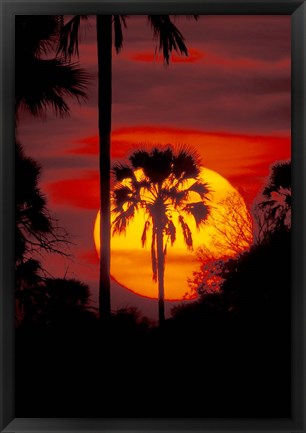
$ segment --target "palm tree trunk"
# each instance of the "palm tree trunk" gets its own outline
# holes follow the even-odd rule
[[[99,291],[99,310],[100,318],[109,318],[111,313],[110,292],[110,191],[110,158],[111,136],[111,119],[112,97],[112,15],[97,15],[97,38],[98,60],[98,100],[99,116],[98,120],[99,132],[99,158],[100,180],[100,268]]]
[[[162,326],[165,320],[164,296],[164,261],[163,238],[163,229],[158,225],[156,231],[157,253],[157,267],[158,273],[157,271],[158,277],[158,302],[159,322],[159,326]]]

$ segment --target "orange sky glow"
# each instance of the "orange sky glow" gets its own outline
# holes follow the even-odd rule
[[[252,206],[268,177],[273,162],[291,159],[291,41],[290,16],[201,16],[197,22],[180,17],[175,22],[185,37],[189,52],[188,58],[173,54],[169,66],[164,66],[159,55],[155,52],[156,45],[145,17],[132,16],[127,21],[122,52],[113,55],[112,156],[113,161],[125,162],[131,152],[141,147],[189,145],[197,150],[204,168],[203,177],[206,169],[217,195],[213,200],[216,205],[219,201],[218,194],[231,191],[241,198],[247,219],[252,224]],[[38,161],[42,167],[40,186],[47,199],[49,209],[71,236],[71,258],[48,256],[43,258],[45,268],[54,276],[79,278],[90,286],[92,305],[98,306],[99,261],[93,237],[93,231],[99,207],[97,78],[97,60],[95,27],[91,16],[88,29],[81,35],[79,62],[93,77],[88,89],[88,100],[79,105],[71,100],[71,116],[63,119],[48,113],[46,119],[33,118],[27,113],[21,113],[18,128],[18,138],[24,146],[26,154]],[[152,281],[149,251],[142,249],[139,240],[140,220],[136,220],[127,238],[113,240],[113,260],[112,305],[114,309],[133,305],[152,318],[156,318],[155,285]],[[179,239],[167,255],[168,289],[166,311],[168,316],[175,299],[193,299],[195,294],[186,281],[199,266],[194,253],[189,253]],[[209,242],[209,235],[193,231],[197,247]],[[134,277],[138,267],[143,269],[144,288],[140,288],[140,278]],[[184,268],[183,276],[176,270]],[[130,265],[136,261],[136,268]]]
[[[236,189],[225,179],[215,172],[206,168],[202,168],[200,178],[209,185],[210,191],[208,195],[209,200],[210,212],[206,225],[202,228],[198,229],[190,217],[186,220],[192,232],[193,242],[193,250],[189,251],[186,247],[182,234],[179,229],[177,218],[173,214],[173,222],[177,228],[176,235],[176,240],[173,246],[167,245],[167,254],[165,260],[165,299],[170,301],[195,299],[198,295],[187,283],[192,277],[196,262],[195,253],[197,249],[204,246],[215,259],[234,256],[237,250],[246,251],[252,242],[252,220],[243,199]],[[144,212],[140,210],[129,224],[126,233],[122,235],[113,235],[111,241],[111,275],[119,283],[136,294],[157,300],[157,283],[152,280],[150,242],[141,248],[141,237],[146,217]],[[98,256],[100,253],[100,214],[98,214],[94,225],[94,238]],[[247,233],[245,237],[240,236],[240,231]],[[235,244],[236,250],[231,249],[231,243]],[[227,239],[224,243],[224,233],[228,234]],[[152,235],[148,234],[149,240]]]

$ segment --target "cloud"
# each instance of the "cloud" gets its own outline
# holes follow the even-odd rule
[[[95,250],[91,249],[83,252],[80,252],[78,255],[79,259],[89,264],[94,265],[99,265],[99,258],[97,253]]]
[[[95,159],[89,158],[80,158],[76,156],[70,157],[59,155],[61,156],[48,157],[44,157],[40,158],[40,162],[44,170],[63,170],[88,169],[97,168],[99,162]]]
[[[269,174],[269,167],[275,160],[290,158],[290,105],[291,101],[290,76],[291,41],[290,28],[290,16],[201,16],[197,22],[181,17],[172,18],[184,36],[190,52],[190,58],[174,55],[174,61],[167,67],[151,60],[158,45],[145,16],[130,16],[127,21],[128,28],[124,30],[123,52],[113,55],[113,111],[112,158],[122,158],[143,143],[188,143],[199,148],[204,165],[220,173],[242,192],[244,198],[251,204]],[[43,165],[42,190],[47,193],[49,209],[59,218],[60,224],[68,230],[76,244],[72,251],[76,261],[72,264],[48,258],[51,272],[63,277],[69,267],[69,274],[90,283],[94,298],[98,299],[98,265],[95,254],[92,235],[94,218],[99,205],[99,176],[97,166],[98,145],[97,62],[95,19],[92,15],[90,29],[82,34],[80,46],[80,63],[94,77],[88,89],[88,100],[80,106],[71,99],[67,100],[71,108],[71,117],[61,119],[49,114],[45,120],[34,118],[25,113],[21,113],[18,126],[18,135],[28,154]],[[124,304],[137,305],[143,310],[157,314],[157,303],[140,297],[112,282],[112,308]],[[149,56],[141,61],[131,61],[131,56],[139,54]]]
[[[164,59],[162,55],[158,53],[155,53],[151,50],[149,51],[124,53],[124,56],[130,60],[138,62],[153,62],[164,63]],[[172,53],[170,57],[170,63],[195,63],[204,57],[204,53],[200,50],[193,48],[188,48],[188,56],[180,55],[175,52]]]
[[[236,151],[244,153],[255,151],[258,155],[258,150],[272,145],[275,152],[275,145],[281,149],[290,147],[290,137],[285,135],[281,136],[243,134],[218,131],[207,131],[199,129],[183,128],[159,125],[136,125],[117,128],[112,133],[112,158],[118,158],[123,157],[134,148],[138,148],[142,144],[149,144],[153,146],[157,144],[165,145],[170,143],[174,145],[183,144],[187,144],[197,147],[201,153],[205,154],[205,148],[208,157],[211,153],[220,157],[218,154],[217,146],[222,146],[230,154]],[[75,142],[82,144],[66,151],[71,154],[80,155],[98,155],[99,151],[98,142],[98,135],[83,137]],[[247,152],[245,145],[252,146]]]
[[[70,206],[82,209],[99,209],[99,175],[98,171],[91,171],[84,174],[80,173],[78,178],[74,178],[55,181],[55,182],[46,184],[45,188],[48,193],[53,205],[57,205]]]
[[[140,62],[131,62],[119,56],[115,59],[113,67],[113,124],[115,128],[124,124],[144,124],[153,123],[176,124],[197,128],[212,130],[224,130],[245,133],[270,133],[281,128],[288,133],[290,129],[290,100],[291,96],[290,55],[290,50],[285,57],[277,61],[255,60],[250,57],[229,58],[229,55],[221,57],[207,52],[202,60],[195,64],[170,64],[168,68],[158,63]],[[124,82],[122,78],[122,70],[124,70]]]
[[[241,166],[239,172],[228,175],[227,179],[241,194],[248,205],[251,206],[254,200],[262,191],[264,186],[268,179],[270,174],[271,166],[275,164],[276,160],[281,161],[290,159],[290,149],[282,149],[276,154],[274,147],[272,146],[270,155],[269,153],[261,157],[261,162],[250,161],[247,165]]]
[[[230,57],[245,56],[257,59],[264,59],[272,61],[283,58],[286,53],[290,52],[291,38],[290,33],[291,21],[290,16],[254,15],[202,15],[196,23],[192,20],[187,20],[182,17],[176,23],[182,32],[188,44],[192,41],[193,46],[200,44],[206,49],[212,49],[217,55],[226,55]]]
[[[189,56],[180,55],[174,52],[170,57],[170,63],[195,63],[201,61],[202,65],[220,68],[234,69],[241,71],[241,70],[262,71],[266,69],[287,70],[290,66],[291,62],[289,57],[285,57],[271,63],[271,59],[258,59],[247,56],[231,57],[227,54],[222,56],[218,55],[211,51],[204,51],[194,48],[189,48],[188,50]],[[150,63],[154,62],[159,63],[164,63],[163,55],[149,51],[138,52],[132,51],[123,54],[123,57],[133,61]]]
[[[97,135],[86,137],[76,140],[76,143],[80,143],[82,145],[81,146],[74,148],[65,150],[67,151],[65,152],[69,154],[82,155],[98,155],[99,153],[99,138],[98,135]]]
[[[268,173],[270,165],[277,160],[291,159],[291,143],[290,136],[283,136],[235,134],[224,132],[212,132],[194,129],[167,127],[155,125],[139,125],[134,127],[124,127],[116,129],[112,135],[112,159],[126,159],[131,152],[142,147],[166,146],[170,143],[174,145],[187,144],[196,149],[200,155],[203,165],[208,168],[217,172],[230,181],[235,188],[240,188],[249,201],[253,200]],[[83,170],[78,172],[78,178],[74,177],[47,183],[45,188],[49,195],[53,204],[71,206],[86,209],[99,209],[99,178],[98,171]],[[85,155],[93,157],[95,161],[98,154],[98,136],[90,136],[79,139],[77,143],[82,145],[70,149],[69,152],[78,156],[83,159]]]
[[[184,59],[182,63],[172,63],[168,68],[159,63],[143,61],[130,61],[129,56],[141,53],[153,57],[156,41],[152,41],[152,34],[145,17],[132,16],[127,20],[128,28],[124,33],[124,50],[113,58],[113,129],[126,125],[153,124],[176,125],[197,129],[256,134],[271,134],[275,131],[289,135],[291,126],[290,107],[291,99],[290,78],[290,17],[257,16],[201,16],[198,22],[181,17],[174,20],[184,35],[191,54],[187,63],[185,58],[178,56],[177,61]],[[33,157],[57,157],[70,150],[77,137],[94,136],[98,127],[97,81],[95,77],[87,90],[89,99],[80,106],[72,99],[68,99],[71,110],[71,117],[62,119],[49,115],[46,120],[34,119],[24,112],[20,117],[18,132],[23,142]],[[80,44],[80,63],[97,76],[95,17],[90,17],[91,26]],[[85,155],[87,150],[80,147],[79,155]],[[123,143],[116,142],[117,149],[123,149]],[[196,56],[196,62],[189,62]],[[96,153],[92,144],[92,154]]]

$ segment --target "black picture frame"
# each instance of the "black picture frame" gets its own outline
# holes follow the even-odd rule
[[[1,121],[0,125],[1,137],[0,171],[1,205],[0,234],[0,288],[1,292],[0,305],[1,347],[0,370],[1,374],[0,393],[0,430],[5,433],[14,432],[61,432],[74,431],[83,432],[130,431],[155,432],[186,431],[217,432],[221,431],[284,432],[305,432],[305,276],[306,196],[305,192],[306,172],[305,138],[306,58],[306,8],[305,1],[285,0],[235,0],[231,0],[153,1],[136,0],[130,1],[117,0],[109,1],[85,1],[67,0],[60,2],[36,0],[28,1],[0,0],[1,27]],[[57,419],[15,418],[14,411],[14,232],[14,97],[14,17],[18,14],[111,14],[139,14],[263,14],[290,15],[292,27],[292,120],[293,211],[292,216],[293,237],[292,260],[293,277],[292,282],[292,417],[276,419],[133,419],[73,419],[65,418]]]

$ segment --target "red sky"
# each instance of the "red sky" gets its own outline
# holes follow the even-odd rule
[[[249,206],[268,176],[270,166],[274,161],[290,158],[290,16],[201,16],[197,23],[180,16],[175,22],[185,36],[190,55],[187,59],[174,54],[170,65],[166,68],[155,52],[156,43],[145,17],[128,17],[127,28],[124,32],[124,47],[121,53],[113,57],[113,115],[112,158],[124,158],[128,152],[142,144],[190,144],[198,149],[204,166],[218,172],[240,191]],[[80,64],[92,74],[87,101],[80,106],[71,100],[71,117],[63,119],[57,118],[50,112],[45,120],[36,119],[23,112],[20,117],[18,135],[27,153],[39,162],[43,169],[41,188],[46,195],[50,209],[68,231],[75,246],[71,248],[72,261],[59,257],[45,258],[45,266],[56,276],[75,277],[90,284],[93,302],[97,301],[98,264],[95,253],[92,234],[94,221],[99,204],[98,180],[97,103],[97,69],[94,16],[82,34],[80,49]],[[145,300],[114,284],[112,292],[113,308],[135,304],[147,315],[155,317],[156,301]]]

